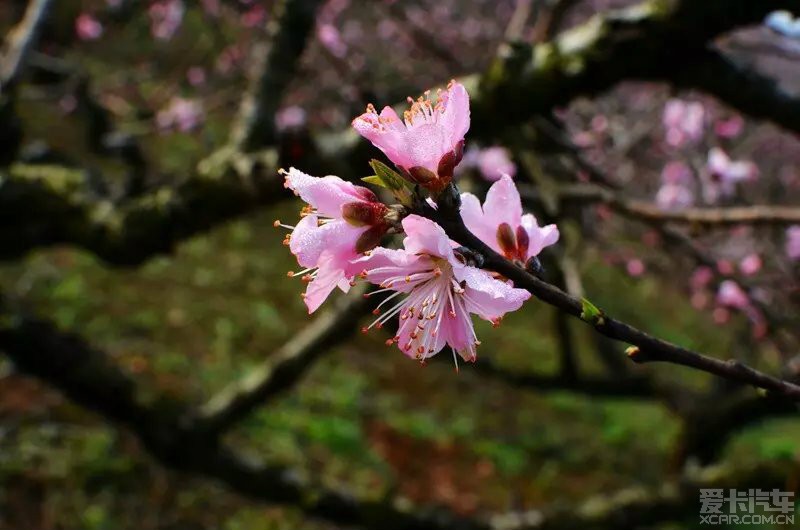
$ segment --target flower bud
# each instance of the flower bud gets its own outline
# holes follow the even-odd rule
[[[387,212],[387,208],[384,204],[377,202],[361,202],[357,201],[342,205],[342,216],[350,225],[358,227],[365,226],[373,226],[383,222],[383,217]]]

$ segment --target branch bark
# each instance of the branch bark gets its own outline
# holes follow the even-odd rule
[[[673,211],[665,210],[650,202],[627,198],[620,193],[600,186],[579,184],[570,186],[561,186],[557,193],[558,199],[564,202],[583,203],[603,203],[622,215],[648,222],[689,224],[706,227],[728,227],[741,224],[760,225],[783,225],[800,224],[800,208],[790,206],[760,205],[733,207],[691,207]],[[538,195],[534,189],[528,186],[520,186],[520,191],[526,199],[537,199]]]
[[[0,94],[9,90],[15,85],[22,73],[28,56],[35,45],[43,25],[46,20],[51,8],[52,0],[30,0],[23,19],[7,36],[0,58]]]
[[[483,256],[485,268],[496,272],[513,281],[516,286],[525,289],[541,300],[589,324],[598,332],[610,338],[633,345],[628,351],[629,358],[636,363],[657,362],[666,362],[692,368],[765,390],[796,402],[800,400],[800,386],[761,372],[734,360],[724,361],[695,352],[652,336],[626,323],[604,314],[586,316],[583,302],[530,274],[498,254],[470,232],[464,225],[458,209],[460,201],[457,189],[452,184],[440,195],[437,210],[422,202],[416,212],[429,218],[444,228],[450,238]]]
[[[282,102],[284,92],[294,78],[299,60],[304,50],[315,23],[315,15],[322,0],[279,0],[275,5],[273,14],[267,26],[267,37],[264,42],[255,46],[252,53],[253,64],[250,85],[241,107],[239,117],[232,131],[232,144],[245,152],[253,151],[275,143],[275,115]]]
[[[598,14],[584,24],[561,33],[551,41],[527,48],[496,61],[482,78],[473,77],[466,82],[481,88],[472,99],[472,134],[486,140],[498,136],[500,131],[523,123],[535,115],[545,115],[554,107],[566,104],[577,96],[598,94],[624,79],[655,79],[707,90],[742,105],[745,112],[752,111],[759,117],[768,118],[793,130],[800,131],[800,120],[788,119],[786,106],[795,104],[789,116],[796,116],[798,98],[780,97],[777,104],[748,103],[747,98],[755,96],[775,98],[775,94],[759,79],[743,71],[736,78],[740,84],[726,84],[713,76],[693,76],[686,72],[703,73],[708,68],[721,68],[717,57],[707,52],[708,43],[721,34],[741,26],[760,23],[770,11],[792,8],[792,0],[764,0],[757,2],[746,0],[646,0],[629,8]],[[740,83],[756,83],[756,87],[750,88]],[[738,96],[736,90],[746,95]]]

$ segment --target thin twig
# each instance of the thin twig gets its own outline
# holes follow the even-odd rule
[[[587,203],[597,202],[606,204],[613,210],[623,215],[649,222],[668,222],[709,227],[726,227],[743,224],[756,225],[783,225],[800,224],[800,208],[788,206],[764,205],[720,207],[692,207],[675,210],[665,210],[650,202],[626,198],[620,193],[595,185],[586,184],[560,187],[557,193],[559,199],[566,202]],[[534,189],[523,185],[520,192],[525,198],[536,199],[539,195]]]
[[[626,323],[604,314],[586,316],[584,302],[532,275],[506,259],[490,248],[467,229],[462,220],[458,208],[458,191],[453,185],[440,196],[437,209],[423,207],[419,213],[433,220],[443,227],[451,239],[475,251],[484,257],[485,268],[496,272],[513,281],[517,287],[525,289],[542,301],[588,323],[598,332],[610,338],[630,344],[634,347],[628,349],[628,357],[636,363],[655,362],[666,362],[689,367],[762,389],[795,401],[800,401],[800,386],[761,372],[734,360],[726,361],[707,356],[654,337]]]

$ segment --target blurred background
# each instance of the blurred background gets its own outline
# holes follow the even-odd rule
[[[543,258],[549,279],[658,337],[792,378],[798,374],[800,226],[788,223],[710,226],[620,216],[614,204],[581,196],[579,186],[592,184],[665,212],[762,204],[800,205],[800,127],[788,113],[743,112],[687,78],[674,83],[617,62],[618,79],[568,93],[507,128],[503,121],[536,93],[491,99],[492,70],[536,78],[535,66],[513,66],[571,27],[581,39],[603,39],[588,31],[597,15],[638,3],[624,0],[397,0],[308,2],[298,16],[288,2],[232,0],[53,1],[21,68],[2,95],[0,174],[6,182],[46,183],[46,200],[26,202],[35,193],[6,196],[0,214],[0,287],[4,297],[64,333],[77,333],[148,391],[197,405],[267,362],[312,321],[298,294],[305,286],[285,273],[297,268],[273,219],[294,220],[301,203],[278,186],[261,189],[281,165],[354,178],[370,174],[366,161],[381,154],[345,131],[367,103],[395,104],[454,78],[465,78],[477,105],[458,184],[480,194],[505,171],[528,186],[528,208],[561,228],[559,248]],[[795,490],[800,479],[800,426],[794,406],[762,403],[755,392],[673,366],[635,366],[624,358],[623,347],[601,341],[586,327],[533,300],[494,329],[480,322],[480,361],[455,373],[447,361],[423,367],[385,345],[380,333],[329,338],[299,381],[240,420],[223,438],[239,452],[289,469],[311,483],[367,501],[399,499],[409,507],[440,507],[458,517],[483,519],[495,513],[553,513],[552,528],[695,528],[698,518],[697,486],[667,491],[665,485],[710,480],[709,468],[733,485]],[[345,528],[351,524],[236,491],[227,481],[180,468],[152,455],[132,432],[66,398],[55,385],[19,372],[9,358],[0,355],[0,529],[212,529]],[[800,106],[800,23],[764,24],[762,18],[715,36],[714,48],[735,64],[773,81],[772,88]],[[150,223],[149,211],[127,221],[165,244],[130,236],[121,249],[105,243],[90,224],[111,211],[171,197],[170,192],[191,194],[181,215]],[[223,205],[203,199],[191,183],[221,160],[252,181]],[[5,0],[0,7],[0,27],[8,45],[29,4],[21,0]],[[295,53],[273,85],[261,82],[270,51],[282,43]],[[246,122],[248,96],[257,102],[256,124]],[[586,515],[582,523],[558,522],[560,513]],[[90,206],[91,216],[72,216]]]

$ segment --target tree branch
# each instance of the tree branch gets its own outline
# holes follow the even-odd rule
[[[486,140],[498,136],[501,131],[523,123],[536,115],[545,115],[554,107],[566,104],[577,96],[598,94],[624,79],[655,79],[675,82],[683,86],[693,86],[695,76],[685,72],[703,72],[712,59],[707,53],[707,44],[719,35],[741,26],[760,23],[770,11],[792,8],[793,0],[703,0],[646,0],[629,8],[598,14],[582,25],[561,33],[552,40],[526,49],[518,48],[516,53],[497,61],[481,79],[473,78],[464,82],[481,88],[472,99],[472,135]],[[780,105],[762,105],[745,101],[749,97],[769,94],[768,90],[754,90],[735,84],[723,85],[707,79],[698,82],[701,89],[713,89],[719,94],[724,92],[760,117],[766,117],[797,130],[799,124],[783,115],[791,99]],[[745,82],[754,79],[740,75],[737,80]],[[736,96],[734,92],[739,89],[746,95]],[[792,116],[798,111],[795,105]]]
[[[380,501],[362,501],[343,492],[320,488],[302,479],[288,468],[262,464],[238,455],[198,426],[195,415],[185,404],[141,389],[102,353],[92,348],[76,335],[60,332],[50,323],[25,316],[0,298],[0,347],[20,371],[40,379],[62,392],[74,402],[132,431],[147,450],[165,466],[220,481],[233,491],[263,502],[293,505],[313,517],[319,517],[335,524],[395,530],[499,530],[595,528],[599,529],[622,524],[642,524],[680,519],[696,506],[699,487],[782,487],[786,469],[765,467],[752,469],[713,469],[707,474],[683,479],[683,487],[667,486],[657,491],[641,489],[622,491],[615,495],[594,498],[580,505],[550,510],[498,514],[487,521],[463,518],[445,510],[414,507],[388,499]]]
[[[475,251],[484,257],[485,268],[496,272],[513,281],[516,286],[525,289],[544,302],[588,323],[598,332],[610,338],[634,345],[628,351],[628,357],[636,363],[653,362],[666,362],[689,367],[748,385],[767,390],[771,393],[795,401],[800,401],[800,386],[763,373],[734,360],[724,361],[703,355],[652,336],[628,324],[601,313],[597,315],[586,315],[582,301],[535,277],[498,254],[470,232],[463,224],[458,207],[460,202],[457,189],[452,184],[439,198],[437,210],[421,203],[417,212],[433,220],[443,227],[451,239]]]
[[[30,0],[22,21],[7,35],[0,59],[0,93],[8,91],[17,82],[23,71],[28,55],[35,45],[42,27],[51,8],[52,0]]]
[[[101,352],[91,347],[76,335],[60,332],[50,323],[23,315],[4,300],[0,299],[0,348],[21,372],[38,378],[64,393],[71,400],[130,430],[139,438],[146,449],[165,466],[218,480],[234,491],[264,502],[294,505],[308,514],[342,525],[355,525],[371,528],[377,527],[414,530],[432,529],[449,530],[475,530],[487,528],[481,523],[461,518],[446,511],[433,509],[412,509],[389,500],[379,501],[359,501],[347,493],[316,487],[286,467],[265,465],[236,454],[197,425],[194,412],[185,404],[140,388]]]
[[[728,227],[741,224],[760,225],[783,225],[800,224],[800,208],[788,206],[760,205],[733,207],[691,207],[673,211],[665,210],[650,202],[626,198],[621,194],[610,189],[588,184],[580,184],[568,186],[560,186],[557,192],[558,199],[564,202],[585,203],[602,203],[624,216],[648,222],[669,222],[709,227]],[[527,199],[538,199],[537,191],[529,186],[520,185],[520,193]]]
[[[354,334],[360,319],[371,311],[375,299],[367,300],[363,295],[367,290],[359,288],[345,298],[340,299],[335,307],[319,316],[259,367],[248,372],[244,378],[231,384],[209,400],[198,412],[198,421],[202,430],[215,435],[223,432],[252,412],[256,408],[269,402],[272,398],[293,386],[314,362],[338,344],[349,338]]]
[[[315,23],[315,14],[322,0],[279,0],[275,5],[273,14],[267,26],[267,37],[265,43],[256,45],[252,52],[253,70],[249,89],[241,106],[239,118],[232,131],[232,144],[241,150],[249,152],[275,143],[275,114],[282,103],[284,92],[294,78],[298,63]]]
[[[276,154],[266,151],[257,157],[230,154],[231,159],[208,160],[199,166],[197,173],[173,188],[160,188],[121,204],[115,204],[93,191],[94,175],[87,171],[57,166],[16,164],[0,174],[0,259],[16,258],[35,247],[67,243],[88,249],[107,262],[117,265],[137,265],[157,254],[169,252],[176,243],[202,230],[282,199],[281,188],[276,172]]]

